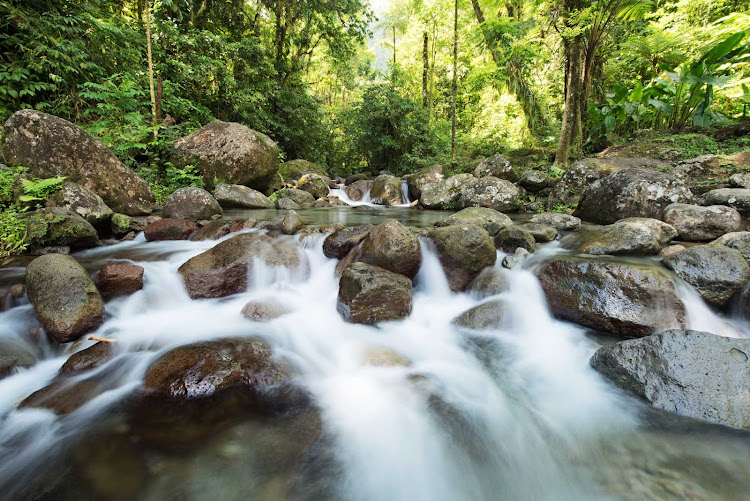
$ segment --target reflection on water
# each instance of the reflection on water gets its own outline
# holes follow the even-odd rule
[[[430,211],[404,207],[376,207],[363,205],[363,206],[300,209],[296,210],[305,220],[308,224],[317,225],[330,225],[341,224],[347,226],[352,226],[369,223],[376,224],[387,218],[395,219],[408,226],[427,227],[449,216],[452,212],[446,211]],[[224,212],[224,217],[228,219],[244,219],[253,218],[259,220],[271,220],[284,216],[289,211],[278,209],[256,209],[250,210],[232,209]]]

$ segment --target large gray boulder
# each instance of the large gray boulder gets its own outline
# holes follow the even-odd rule
[[[750,430],[750,340],[720,337],[706,332],[673,330],[642,338],[625,341],[601,348],[591,358],[591,366],[622,388],[642,398],[657,408],[694,418],[743,429]]]
[[[554,257],[541,265],[536,272],[551,311],[558,318],[576,323],[595,330],[625,337],[643,337],[666,329],[684,327],[685,309],[678,297],[673,280],[666,272],[657,267],[645,264],[634,264],[609,261],[573,256]]]
[[[572,207],[579,203],[583,192],[589,185],[619,169],[607,160],[594,158],[587,158],[574,163],[562,176],[554,185],[547,199],[547,207],[551,209],[559,206]]]
[[[487,267],[469,284],[466,290],[469,294],[476,298],[481,299],[508,291],[508,285],[507,272],[501,268],[493,267]]]
[[[401,186],[401,180],[397,177],[390,175],[379,175],[373,182],[371,190],[371,202],[376,204],[389,206],[403,204],[404,202]]]
[[[462,291],[477,277],[484,268],[495,265],[497,255],[492,239],[486,230],[479,226],[468,224],[443,227],[431,230],[430,235],[434,241],[438,256],[449,283],[451,290],[455,292]]]
[[[663,220],[675,228],[678,232],[680,239],[684,241],[707,241],[715,239],[727,233],[739,231],[741,226],[741,216],[738,211],[730,207],[719,205],[706,207],[686,204],[669,204],[664,211]]]
[[[217,185],[214,191],[214,197],[219,204],[224,209],[240,208],[247,209],[257,209],[274,208],[274,202],[272,201],[261,192],[245,186],[221,183]]]
[[[456,209],[462,191],[467,184],[476,178],[473,175],[464,173],[455,175],[445,179],[429,183],[422,186],[419,201],[420,205],[426,209],[437,210]]]
[[[412,299],[412,285],[410,280],[401,274],[394,273],[382,268],[364,263],[355,263],[346,267],[340,279],[337,309],[345,320],[352,323],[369,324],[375,324],[380,322],[398,320],[406,317],[411,313]]]
[[[99,242],[97,231],[90,223],[77,214],[66,208],[52,207],[42,208],[22,215],[26,222],[27,240],[31,250],[49,247],[69,247],[74,250],[95,247]]]
[[[104,307],[102,299],[94,283],[84,268],[73,257],[57,254],[48,254],[37,258],[27,267],[25,281],[28,297],[33,306],[37,318],[47,333],[63,344],[72,341],[99,327],[104,320]]]
[[[487,176],[480,179],[475,179],[468,182],[464,187],[459,198],[458,203],[458,208],[477,207],[486,207],[502,212],[515,212],[522,208],[525,191],[521,188],[508,181],[491,176]]]
[[[501,154],[497,154],[481,161],[474,170],[474,176],[478,178],[491,176],[497,178],[506,180],[514,183],[520,181],[520,175],[518,171],[514,169],[510,162]]]
[[[493,234],[500,230],[501,228],[512,225],[513,223],[510,217],[493,209],[482,207],[469,207],[458,212],[436,223],[435,226],[440,227],[444,227],[454,225],[475,225],[484,228]]]
[[[577,250],[582,253],[596,255],[655,255],[659,253],[663,244],[667,243],[677,236],[677,231],[669,225],[659,220],[646,218],[627,218],[610,225],[591,229],[567,236],[565,240],[577,240]]]
[[[289,199],[299,206],[295,208],[309,208],[315,206],[315,199],[313,195],[303,190],[298,189],[294,188],[288,188],[284,191],[285,197]],[[278,208],[288,208],[286,207],[281,207],[280,204],[277,204]]]
[[[34,110],[23,110],[15,113],[4,123],[2,153],[8,165],[22,165],[28,168],[31,176],[41,178],[64,176],[70,182],[79,184],[101,197],[108,207],[117,212],[129,215],[144,215],[152,212],[155,199],[149,185],[116,158],[112,152],[82,129],[61,118]]]
[[[421,197],[422,187],[428,184],[438,182],[444,179],[443,170],[442,165],[434,165],[430,167],[422,169],[414,173],[407,175],[404,179],[406,180],[411,200],[416,200]]]
[[[62,207],[71,210],[83,218],[96,228],[102,230],[107,228],[114,213],[104,202],[102,198],[90,190],[78,184],[66,181],[62,184],[61,189],[53,194],[46,202],[46,207]]]
[[[190,187],[185,188],[181,188],[172,193],[163,208],[163,215],[165,218],[178,219],[185,219],[194,221],[207,220],[211,219],[214,215],[221,215],[223,212],[217,200],[207,191],[200,188]]]
[[[661,262],[668,268],[673,270],[675,274],[693,286],[707,303],[717,306],[726,305],[734,294],[750,281],[750,266],[740,251],[722,245],[703,245],[692,247],[667,257]]]
[[[207,186],[213,186],[219,182],[244,185],[262,191],[267,189],[279,169],[279,150],[277,145],[267,136],[238,123],[231,122],[213,121],[190,134],[174,142],[174,161],[176,165],[196,165],[200,170]]]
[[[736,188],[720,188],[708,192],[704,194],[700,201],[701,205],[708,206],[721,205],[730,207],[735,209],[745,216],[750,216],[750,189]]]
[[[398,221],[391,219],[387,219],[378,225],[371,229],[360,245],[353,250],[353,261],[362,262],[383,268],[389,271],[403,275],[410,279],[414,278],[420,269],[422,258],[420,244],[416,235]]]
[[[543,224],[551,226],[560,231],[574,231],[579,229],[581,225],[581,219],[571,215],[560,213],[548,212],[544,213],[536,214],[529,219],[531,223]]]
[[[711,242],[711,245],[723,245],[740,251],[747,261],[750,262],[750,232],[746,231],[741,232],[735,232],[726,234]]]
[[[690,203],[693,198],[692,193],[680,178],[672,175],[644,169],[624,169],[591,184],[584,192],[574,215],[584,220],[600,224],[610,224],[624,218],[633,217],[640,217],[660,219],[665,207],[672,203]]]

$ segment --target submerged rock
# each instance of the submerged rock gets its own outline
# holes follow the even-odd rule
[[[59,374],[66,375],[78,374],[95,369],[109,362],[118,352],[117,344],[110,342],[97,342],[97,343],[83,350],[77,352],[70,356],[60,369]]]
[[[36,358],[31,349],[22,342],[6,339],[0,342],[0,379],[12,374],[21,368],[26,368],[30,367],[36,363]]]
[[[489,234],[481,227],[469,224],[462,224],[433,229],[430,234],[435,243],[436,251],[452,292],[462,292],[485,268],[495,264],[497,257],[495,247]]]
[[[506,326],[509,314],[508,306],[505,300],[501,299],[496,299],[481,304],[468,310],[453,320],[453,324],[477,330],[500,329]]]
[[[341,229],[326,237],[323,244],[323,251],[326,256],[330,258],[342,259],[365,238],[374,226],[370,224],[363,225]]]
[[[337,309],[345,320],[352,323],[371,324],[402,319],[410,315],[412,302],[412,285],[410,280],[404,276],[379,267],[363,263],[355,263],[348,266],[344,271],[340,279]]]
[[[595,330],[625,337],[640,337],[671,328],[680,328],[684,326],[685,309],[676,292],[675,285],[670,276],[660,268],[643,264],[632,264],[572,256],[553,258],[545,262],[535,272],[544,291],[550,310],[558,318],[576,323]]]
[[[125,263],[106,264],[99,272],[98,277],[98,287],[103,297],[108,298],[119,296],[132,294],[143,288],[143,282],[144,268],[135,264]]]
[[[271,200],[262,193],[246,186],[221,183],[217,185],[214,191],[214,196],[221,207],[225,209],[238,208],[254,209],[273,208],[274,204]]]
[[[197,223],[184,219],[164,218],[148,225],[144,231],[144,235],[147,241],[160,241],[187,240],[197,229]]]
[[[739,231],[741,226],[741,214],[733,208],[719,205],[706,207],[684,204],[671,204],[664,209],[663,220],[675,228],[678,232],[680,239],[686,241],[707,241],[715,239],[727,233]]]
[[[487,267],[469,284],[466,290],[473,296],[479,299],[483,299],[487,297],[502,293],[508,290],[508,281],[506,276],[506,272],[499,268],[495,267]]]
[[[489,176],[479,179],[475,179],[468,182],[462,190],[458,203],[459,208],[476,207],[486,207],[502,212],[512,212],[517,211],[522,207],[523,203],[521,199],[525,196],[524,190],[508,181]]]
[[[96,381],[88,379],[80,381],[67,379],[60,379],[54,381],[47,386],[31,394],[19,404],[19,409],[28,408],[41,408],[50,410],[57,415],[66,415],[75,411],[103,392],[103,387]]]
[[[50,254],[36,258],[27,268],[25,281],[29,300],[34,308],[37,318],[47,333],[62,343],[72,342],[101,325],[104,320],[104,306],[101,296],[86,270],[73,257],[57,254]]]
[[[181,188],[172,193],[163,208],[163,218],[184,219],[195,221],[206,220],[210,220],[213,216],[222,214],[222,210],[219,204],[216,200],[208,191],[198,188],[187,187],[189,188]]]
[[[725,338],[704,332],[673,330],[639,339],[625,341],[601,348],[591,358],[591,366],[622,388],[642,398],[655,407],[682,415],[738,428],[750,429],[750,340]]]

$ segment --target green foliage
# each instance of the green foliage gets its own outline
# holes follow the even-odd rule
[[[20,216],[16,208],[5,208],[0,213],[0,258],[4,258],[8,256],[21,253],[27,249],[29,244],[27,237],[27,232],[26,221]]]
[[[19,197],[20,202],[44,201],[55,192],[60,190],[65,177],[54,177],[56,178],[38,179],[21,179],[21,183],[24,194]]]
[[[275,202],[280,199],[286,197],[286,188],[283,188],[283,189],[276,191],[269,196],[269,198],[271,201]]]
[[[137,172],[150,186],[156,198],[156,203],[163,205],[172,193],[178,189],[185,187],[192,187],[205,188],[203,178],[198,168],[194,166],[187,166],[183,168],[178,168],[169,162],[165,162],[163,170],[149,167],[144,165]]]

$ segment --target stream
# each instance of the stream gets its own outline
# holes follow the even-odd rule
[[[145,268],[143,291],[106,302],[107,321],[90,335],[115,339],[122,352],[105,365],[76,377],[106,380],[106,390],[75,411],[60,418],[45,409],[17,409],[18,402],[50,383],[70,354],[92,345],[90,340],[63,346],[28,334],[38,326],[27,300],[0,315],[0,341],[30,346],[38,358],[36,365],[0,380],[0,499],[262,500],[451,501],[520,500],[750,500],[750,434],[656,411],[621,391],[589,367],[589,359],[599,346],[614,340],[552,318],[532,269],[548,258],[565,251],[556,242],[543,246],[519,268],[508,272],[510,289],[502,294],[511,304],[508,329],[477,332],[452,325],[454,317],[485,300],[451,292],[430,240],[422,239],[423,264],[414,283],[413,311],[406,320],[371,326],[346,323],[336,311],[338,284],[334,271],[337,261],[323,256],[323,235],[279,237],[293,240],[306,252],[312,273],[255,266],[250,291],[225,298],[190,300],[177,269],[182,263],[217,244],[213,241],[146,242],[141,233],[135,239],[74,254],[92,274],[107,263],[129,261]],[[199,340],[258,335],[272,347],[274,356],[291,362],[320,412],[278,419],[252,415],[188,447],[159,447],[133,430],[123,403],[139,386],[150,363],[172,348]],[[391,217],[411,226],[429,226],[447,214],[406,208],[379,209],[363,206],[298,211],[309,223],[355,225]],[[750,326],[739,318],[721,316],[709,309],[687,285],[679,290],[688,312],[688,327],[727,336],[750,337]],[[239,313],[249,300],[273,298],[291,312],[267,323],[249,321]],[[367,363],[368,353],[387,347],[408,361],[407,365],[377,366]],[[228,218],[272,219],[284,210],[227,211]],[[0,281],[21,282],[23,268],[0,268]]]

